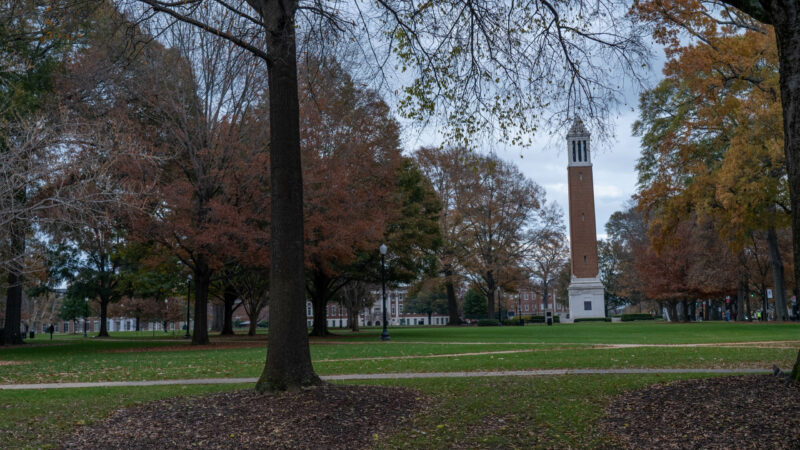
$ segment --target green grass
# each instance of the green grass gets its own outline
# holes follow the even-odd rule
[[[428,401],[428,408],[395,433],[376,441],[376,447],[391,448],[436,448],[458,446],[463,448],[532,447],[595,447],[604,443],[606,438],[597,431],[597,422],[610,398],[621,392],[655,383],[690,378],[698,375],[622,375],[616,376],[514,377],[451,379],[389,380],[359,383],[407,387],[420,390]],[[97,421],[119,408],[168,397],[205,394],[230,389],[250,388],[241,385],[213,386],[162,386],[158,387],[70,389],[39,391],[0,391],[0,448],[39,448],[56,447],[78,427]]]
[[[800,324],[736,324],[726,323],[672,324],[645,322],[615,324],[603,323],[582,323],[573,325],[513,327],[394,328],[390,342],[378,341],[378,330],[367,330],[360,334],[344,333],[325,339],[312,339],[311,351],[316,370],[321,374],[533,369],[674,367],[689,368],[770,368],[773,363],[786,368],[794,363],[799,345],[773,348],[708,346],[704,347],[683,347],[591,348],[599,344],[702,344],[726,342],[758,342],[800,340]],[[24,347],[0,349],[0,361],[20,362],[16,365],[0,365],[0,383],[144,380],[217,377],[254,377],[260,375],[265,359],[265,336],[257,337],[253,347],[188,350],[192,347],[183,339],[150,339],[134,335],[115,336],[113,340],[85,339],[69,335],[59,336],[53,341],[36,339]],[[217,343],[236,343],[249,338],[238,336],[234,338],[214,338]],[[489,354],[510,351],[518,353]]]
[[[369,329],[355,335],[346,331],[327,339],[312,339],[311,352],[318,374],[577,368],[686,367],[770,368],[773,363],[786,368],[794,362],[799,344],[761,348],[754,346],[595,348],[601,344],[705,344],[743,342],[800,341],[799,324],[739,324],[723,323],[677,324],[637,322],[620,324],[586,323],[570,325],[487,328],[467,327],[439,328],[392,328],[392,341],[380,342],[378,329]],[[408,426],[379,444],[390,448],[481,447],[594,447],[608,444],[595,426],[609,398],[621,392],[654,383],[701,375],[627,375],[386,380],[369,383],[413,387],[429,398],[431,406]],[[258,376],[263,368],[266,350],[265,335],[257,336],[253,347],[234,348],[219,346],[195,350],[179,336],[129,332],[112,334],[112,340],[86,339],[79,335],[40,336],[21,348],[0,348],[0,383],[16,383]],[[90,423],[123,406],[172,396],[201,394],[236,388],[236,386],[178,386],[72,389],[36,391],[0,391],[0,448],[57,446],[64,435],[82,424]],[[213,338],[218,345],[253,341],[243,335],[232,338]]]

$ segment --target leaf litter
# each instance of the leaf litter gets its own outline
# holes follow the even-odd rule
[[[120,448],[133,449],[170,448],[182,449],[193,448],[223,449],[248,448],[325,449],[347,449],[368,447],[376,441],[374,437],[394,432],[427,403],[418,391],[403,388],[372,386],[357,386],[326,384],[294,392],[271,395],[248,390],[230,391],[201,396],[171,398],[117,410],[107,418],[92,425],[80,427],[62,446],[68,449]]]
[[[737,448],[800,449],[800,384],[773,375],[745,376],[702,378],[655,385],[622,394],[614,399],[606,409],[606,415],[601,426],[610,435],[615,447],[630,448],[720,449]]]

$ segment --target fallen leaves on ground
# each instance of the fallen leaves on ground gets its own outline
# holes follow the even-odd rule
[[[775,376],[746,376],[703,378],[655,385],[639,390],[628,392],[614,399],[607,409],[603,427],[621,447],[642,448],[800,448],[800,385]]]
[[[304,389],[298,392],[273,395],[259,394],[251,390],[232,391],[203,396],[174,398],[119,410],[106,419],[93,425],[82,427],[64,444],[64,448],[123,448],[138,449],[161,448],[303,448],[348,449],[369,447],[379,435],[395,431],[409,417],[422,407],[424,400],[418,392],[404,388],[369,386],[347,386],[331,384]]]

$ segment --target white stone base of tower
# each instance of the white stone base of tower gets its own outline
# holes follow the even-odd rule
[[[572,278],[572,281],[568,288],[569,298],[569,318],[565,319],[562,315],[560,322],[564,323],[573,323],[574,319],[583,318],[601,318],[605,317],[604,293],[604,287],[601,281],[596,278]]]

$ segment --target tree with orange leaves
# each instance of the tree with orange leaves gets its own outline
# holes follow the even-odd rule
[[[741,252],[751,241],[754,233],[764,229],[770,252],[777,309],[780,319],[786,320],[784,265],[778,243],[778,231],[789,224],[789,201],[781,136],[781,118],[778,100],[778,72],[774,38],[768,28],[759,31],[751,30],[739,35],[717,34],[696,45],[669,49],[671,57],[665,68],[666,79],[655,89],[644,94],[641,103],[642,118],[634,125],[634,131],[642,136],[644,151],[638,165],[640,177],[639,203],[653,220],[651,226],[668,234],[693,214],[702,222],[711,222],[734,252]]]
[[[357,85],[336,62],[324,61],[306,61],[301,73],[300,115],[301,119],[303,164],[307,290],[313,306],[314,317],[312,335],[323,336],[327,334],[327,303],[352,277],[353,267],[363,255],[376,251],[384,238],[388,225],[399,206],[394,190],[394,180],[400,164],[399,128],[388,107],[376,93]]]

